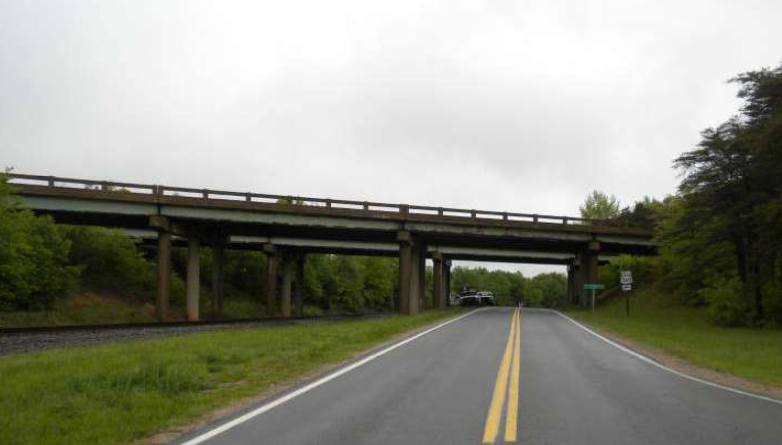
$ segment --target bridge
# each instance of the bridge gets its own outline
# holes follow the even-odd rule
[[[222,305],[222,265],[224,249],[251,249],[262,251],[267,257],[267,315],[273,317],[280,315],[290,317],[293,306],[301,313],[302,301],[301,286],[296,284],[292,302],[291,282],[303,283],[305,254],[322,253],[393,256],[399,258],[399,292],[395,305],[402,314],[416,314],[420,309],[425,293],[425,260],[430,257],[433,262],[433,306],[442,307],[448,304],[451,261],[461,260],[566,265],[568,269],[568,297],[572,303],[586,304],[582,284],[597,282],[598,265],[620,254],[651,255],[656,253],[649,228],[629,226],[616,221],[545,215],[252,193],[8,173],[8,182],[14,185],[23,205],[37,213],[50,215],[59,223],[117,228],[157,246],[157,315],[162,321],[168,317],[170,292],[171,250],[174,243],[186,244],[188,249],[187,288],[187,315],[190,320],[199,319],[199,250],[203,245],[214,249],[213,293],[218,314]],[[295,259],[296,268],[279,266],[281,255]],[[278,275],[282,275],[282,283],[278,287]]]

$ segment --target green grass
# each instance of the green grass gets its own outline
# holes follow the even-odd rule
[[[24,444],[123,444],[146,437],[165,428],[183,424],[238,399],[258,394],[274,386],[318,370],[325,365],[338,363],[406,331],[458,314],[463,309],[451,308],[407,317],[395,316],[379,319],[303,325],[229,332],[203,333],[170,338],[118,343],[89,348],[56,350],[30,354],[0,357],[0,443],[5,445]]]
[[[625,316],[625,298],[617,298],[595,311],[572,310],[568,313],[576,319],[620,336],[658,349],[702,367],[728,373],[764,384],[782,387],[782,329],[726,328],[708,323],[705,309],[688,308],[679,306],[667,295],[653,288],[636,290],[631,297],[631,315]]]

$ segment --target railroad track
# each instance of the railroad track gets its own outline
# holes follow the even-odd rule
[[[80,325],[20,328],[0,328],[0,355],[28,352],[57,347],[72,347],[90,345],[111,341],[126,340],[187,334],[188,333],[251,328],[269,326],[279,326],[299,324],[383,317],[391,315],[390,313],[369,313],[304,317],[243,319],[231,320],[207,320],[191,322],[186,321],[147,323]]]

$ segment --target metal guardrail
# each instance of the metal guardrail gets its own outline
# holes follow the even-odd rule
[[[566,225],[629,226],[626,222],[614,220],[594,219],[566,216],[535,214],[441,207],[321,198],[203,189],[121,182],[11,173],[5,173],[9,183],[19,185],[42,185],[55,188],[75,188],[71,185],[103,191],[121,191],[129,193],[159,196],[181,196],[185,194],[191,197],[198,197],[205,200],[225,200],[236,201],[238,197],[247,202],[321,206],[327,208],[339,208],[369,211],[390,211],[405,216],[413,214],[510,221],[517,221]]]

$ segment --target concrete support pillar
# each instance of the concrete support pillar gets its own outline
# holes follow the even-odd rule
[[[409,315],[414,315],[418,313],[421,307],[420,303],[421,299],[420,290],[421,275],[420,260],[420,250],[414,242],[412,246],[411,271],[412,271],[410,279],[407,285],[409,288]]]
[[[582,303],[584,292],[583,286],[584,282],[581,271],[580,262],[574,266],[574,275],[573,279],[574,285],[574,291],[573,304],[577,306],[581,305]]]
[[[293,268],[291,264],[287,263],[283,267],[283,271],[281,299],[281,316],[284,318],[291,318],[291,291],[293,276]]]
[[[303,316],[303,296],[304,288],[305,264],[306,258],[304,253],[301,253],[296,260],[296,281],[294,297],[294,304],[296,309],[296,315],[300,317]]]
[[[412,276],[412,257],[413,257],[411,244],[408,242],[400,241],[399,264],[399,281],[398,304],[398,310],[400,314],[410,314],[410,284]]]
[[[212,249],[213,255],[212,294],[213,294],[212,303],[212,310],[214,318],[221,318],[223,314],[223,295],[224,273],[224,247],[222,242],[216,242]]]
[[[443,260],[442,256],[439,252],[435,252],[432,257],[433,261],[433,307],[437,309],[445,307],[445,290],[443,284],[444,279]]]
[[[265,243],[263,249],[267,259],[266,283],[267,295],[267,300],[266,304],[267,316],[274,319],[277,315],[276,305],[277,301],[277,265],[278,259],[276,247],[273,244]]]
[[[597,283],[599,279],[598,274],[598,255],[600,248],[600,242],[590,242],[587,248],[582,252],[580,260],[580,269],[581,281],[580,285],[581,305],[583,307],[588,307],[591,303],[591,291],[583,291],[583,285],[588,283],[592,284]]]
[[[397,239],[400,243],[399,266],[399,302],[398,306],[400,314],[415,315],[419,310],[419,304],[421,287],[420,285],[421,277],[420,260],[421,256],[420,247],[409,232],[403,231],[398,234]]]
[[[419,279],[418,286],[418,294],[419,310],[425,308],[426,300],[426,265],[427,247],[422,243],[416,243],[416,248],[418,255],[418,265],[419,269],[418,278]]]
[[[445,279],[444,277],[445,296],[446,306],[451,306],[451,300],[450,296],[451,292],[451,264],[452,266],[451,260],[445,260],[444,263],[445,264],[444,269]]]
[[[576,273],[576,269],[574,264],[567,265],[567,281],[566,304],[576,304],[576,278],[575,280]]]
[[[158,320],[163,321],[167,321],[169,314],[170,290],[171,254],[171,233],[162,229],[158,229],[157,266],[157,290],[156,313]]]
[[[187,282],[187,307],[186,309],[188,321],[199,321],[199,315],[200,281],[200,242],[196,235],[191,235],[188,240]]]

